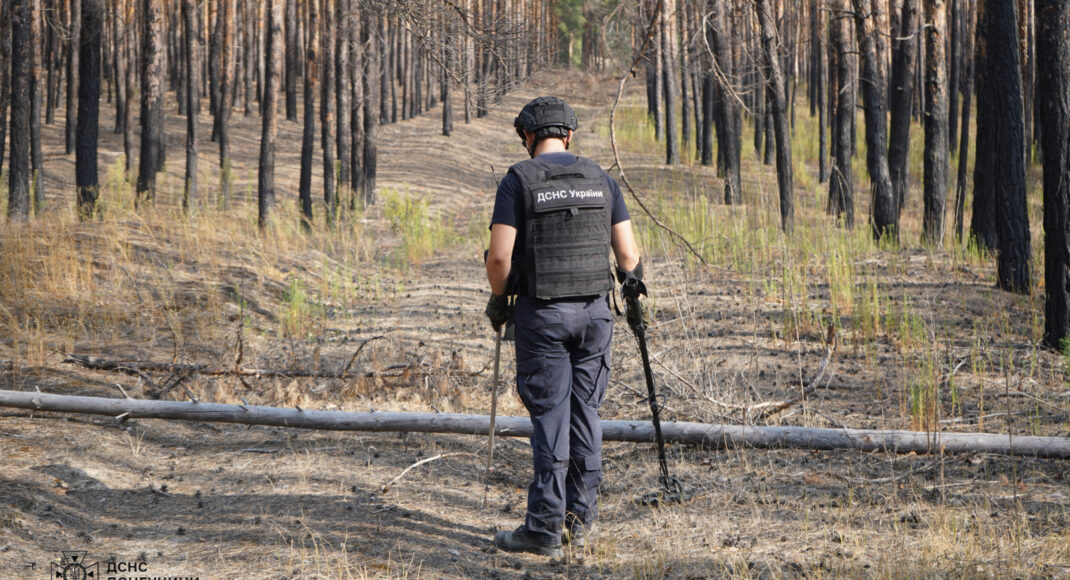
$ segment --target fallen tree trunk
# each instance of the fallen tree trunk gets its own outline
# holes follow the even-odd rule
[[[320,411],[247,405],[119,399],[0,390],[0,406],[34,410],[113,416],[119,419],[143,418],[234,423],[325,430],[444,433],[484,435],[489,432],[489,416],[463,414],[429,413]],[[665,441],[697,444],[723,448],[750,447],[765,448],[850,449],[904,453],[988,453],[1070,459],[1070,438],[1002,435],[985,433],[933,433],[906,431],[723,425],[686,422],[662,423]],[[653,423],[644,421],[603,421],[603,441],[654,442]],[[531,421],[524,417],[497,417],[494,433],[501,436],[526,437],[531,435]]]

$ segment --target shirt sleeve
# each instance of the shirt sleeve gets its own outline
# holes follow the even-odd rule
[[[491,222],[491,226],[498,224],[508,225],[515,228],[519,228],[519,212],[520,206],[516,201],[521,198],[521,187],[519,179],[514,173],[508,173],[501,181],[497,190]]]
[[[609,185],[612,204],[611,224],[615,225],[622,222],[630,220],[630,213],[625,203],[623,195],[618,183],[606,172],[605,179]]]

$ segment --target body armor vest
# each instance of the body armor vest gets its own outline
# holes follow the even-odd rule
[[[517,175],[522,185],[524,216],[523,232],[514,250],[512,271],[517,274],[515,294],[547,299],[596,295],[614,288],[609,258],[611,231],[610,193],[601,168],[589,159],[578,157],[575,162],[567,166],[551,164],[535,158],[515,164],[509,171]]]

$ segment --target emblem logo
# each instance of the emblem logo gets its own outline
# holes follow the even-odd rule
[[[83,551],[63,551],[61,561],[59,564],[52,562],[51,567],[52,573],[50,577],[54,580],[96,580],[100,578],[99,573],[99,563],[88,563],[85,559],[87,552]]]

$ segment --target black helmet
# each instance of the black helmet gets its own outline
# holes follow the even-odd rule
[[[524,131],[533,133],[537,141],[546,137],[567,137],[569,130],[575,131],[578,127],[578,122],[572,109],[563,99],[556,97],[539,97],[526,104],[514,121],[514,126],[519,136],[524,139]]]

